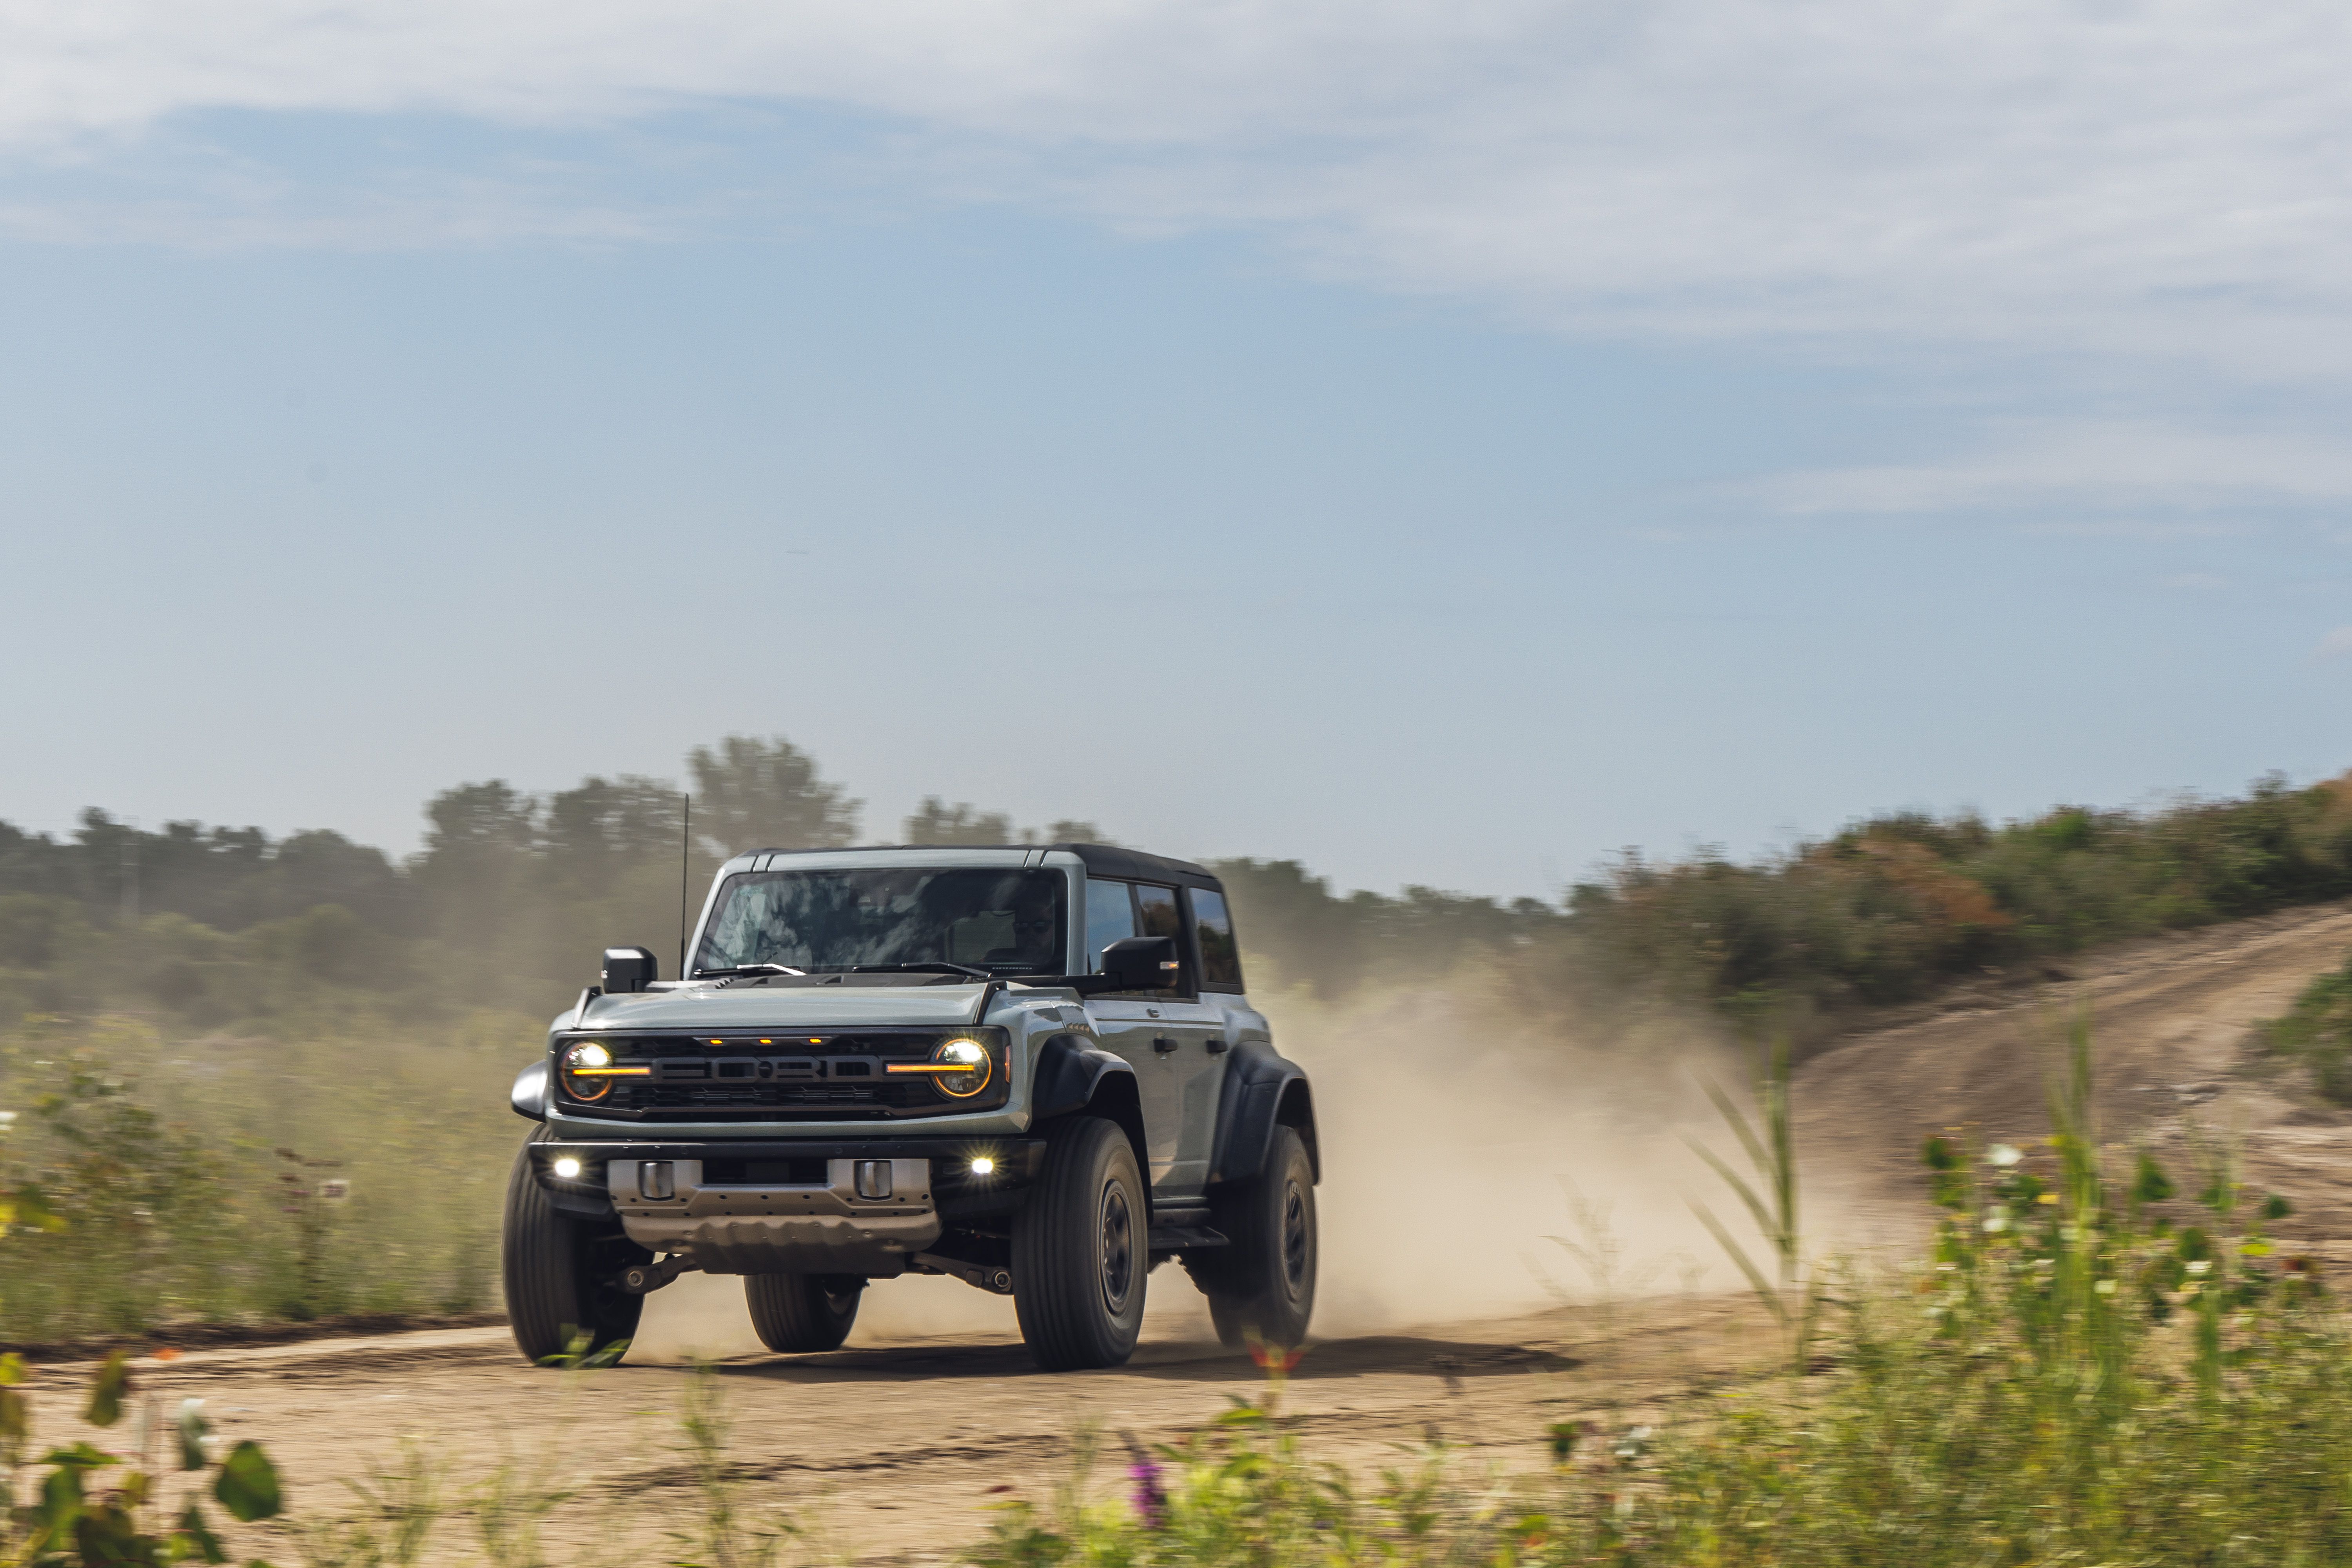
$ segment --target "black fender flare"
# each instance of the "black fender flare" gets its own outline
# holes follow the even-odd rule
[[[1235,1047],[1228,1062],[1218,1104],[1216,1135],[1209,1178],[1211,1186],[1244,1183],[1255,1179],[1265,1168],[1278,1125],[1297,1128],[1305,1145],[1318,1184],[1321,1176],[1319,1143],[1314,1115],[1311,1088],[1304,1070],[1279,1055],[1265,1041],[1248,1040]]]
[[[1132,1066],[1126,1060],[1100,1047],[1087,1037],[1065,1033],[1049,1037],[1037,1050],[1031,1079],[1031,1117],[1033,1128],[1054,1118],[1086,1113],[1114,1121],[1127,1133],[1134,1150],[1139,1168],[1149,1186],[1149,1145],[1142,1117],[1139,1087]]]

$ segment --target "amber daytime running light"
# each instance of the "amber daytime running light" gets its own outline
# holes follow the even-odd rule
[[[992,1079],[992,1061],[982,1043],[970,1039],[954,1039],[943,1042],[934,1051],[930,1062],[919,1064],[890,1063],[886,1070],[889,1074],[919,1074],[930,1076],[935,1088],[945,1096],[960,1100],[979,1094]]]
[[[614,1066],[610,1051],[603,1044],[592,1041],[573,1045],[564,1054],[561,1064],[565,1091],[577,1100],[593,1102],[609,1094],[614,1078],[630,1076],[650,1076],[648,1066]]]

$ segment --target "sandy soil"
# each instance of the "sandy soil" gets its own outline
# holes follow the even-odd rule
[[[1071,1472],[1072,1432],[1092,1427],[1106,1446],[1098,1480],[1117,1487],[1124,1439],[1171,1442],[1265,1385],[1257,1366],[1211,1343],[1161,1332],[1123,1370],[1049,1377],[1035,1374],[1016,1339],[1000,1333],[936,1338],[811,1357],[739,1356],[717,1364],[735,1425],[730,1455],[764,1509],[789,1509],[832,1555],[870,1563],[944,1563],[986,1531],[990,1505],[1016,1495],[1041,1499]],[[625,1563],[670,1561],[662,1529],[694,1511],[694,1483],[675,1419],[687,1368],[636,1364],[571,1377],[520,1364],[501,1329],[475,1328],[185,1354],[137,1364],[137,1385],[166,1409],[196,1396],[227,1439],[259,1438],[282,1469],[298,1513],[315,1519],[352,1505],[334,1484],[393,1456],[402,1433],[428,1437],[451,1464],[451,1496],[515,1457],[582,1489],[549,1529],[564,1562]],[[1326,1342],[1310,1350],[1291,1375],[1284,1403],[1324,1456],[1360,1465],[1395,1461],[1394,1446],[1436,1436],[1507,1463],[1538,1460],[1547,1424],[1573,1416],[1613,1431],[1698,1384],[1744,1377],[1771,1358],[1775,1339],[1759,1314],[1736,1298],[1691,1298],[1564,1311],[1454,1328]],[[44,1434],[57,1435],[84,1368],[42,1367]],[[301,1560],[299,1542],[274,1531],[254,1531],[239,1544],[280,1563]],[[434,1561],[469,1561],[470,1526],[452,1518]]]
[[[1006,1303],[944,1281],[905,1281],[877,1291],[849,1349],[796,1360],[761,1354],[742,1316],[738,1281],[689,1278],[654,1299],[632,1365],[570,1378],[520,1364],[500,1329],[473,1328],[192,1352],[142,1364],[142,1386],[164,1401],[200,1396],[226,1436],[259,1437],[281,1463],[303,1514],[346,1504],[336,1485],[386,1457],[404,1433],[431,1437],[463,1487],[514,1457],[572,1478],[582,1490],[551,1530],[576,1563],[661,1561],[657,1519],[684,1511],[693,1479],[679,1452],[676,1413],[688,1358],[714,1359],[736,1420],[732,1454],[767,1507],[790,1507],[840,1554],[875,1562],[945,1562],[985,1528],[991,1502],[1044,1493],[1067,1470],[1073,1430],[1098,1429],[1116,1469],[1121,1437],[1170,1440],[1260,1385],[1258,1369],[1211,1343],[1203,1306],[1179,1270],[1155,1273],[1144,1350],[1121,1371],[1047,1377],[1030,1370]],[[2299,1210],[2280,1230],[2320,1256],[2352,1260],[2352,1116],[2316,1104],[2247,1053],[2248,1030],[2352,949],[2352,905],[2337,905],[2136,946],[2030,982],[1994,976],[1817,1056],[1801,1068],[1796,1094],[1813,1211],[1834,1244],[1906,1239],[1919,1225],[1917,1143],[1928,1132],[1962,1126],[2025,1145],[2043,1134],[2046,1072],[2069,1006],[2087,1000],[2095,1016],[2102,1132],[2113,1142],[2144,1138],[2187,1176],[2191,1124],[2216,1130],[2241,1150],[2249,1183],[2284,1193]],[[1621,1426],[1698,1385],[1752,1375],[1772,1356],[1773,1338],[1739,1296],[1687,1294],[1526,1311],[1523,1301],[1463,1301],[1465,1322],[1334,1339],[1314,1346],[1297,1369],[1288,1401],[1333,1458],[1370,1463],[1433,1431],[1502,1459],[1535,1458],[1546,1424],[1572,1416]],[[1396,1235],[1381,1267],[1437,1273],[1464,1238]],[[80,1368],[42,1368],[44,1435],[65,1436]],[[299,1558],[289,1540],[249,1542],[280,1563]],[[469,1544],[457,1521],[446,1546]]]

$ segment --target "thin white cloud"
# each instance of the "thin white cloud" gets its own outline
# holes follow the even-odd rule
[[[2250,8],[2216,0],[1956,0],[1917,6],[1842,0],[0,0],[0,141],[25,157],[125,144],[177,113],[211,109],[454,114],[516,124],[599,124],[722,101],[817,102],[878,113],[918,135],[912,156],[932,179],[1073,206],[1144,230],[1242,225],[1274,232],[1321,270],[1391,287],[1473,295],[1583,332],[1959,338],[2060,349],[2188,353],[2267,375],[2352,370],[2352,9],[2312,0]],[[1893,471],[1848,484],[1900,496],[1924,481]]]
[[[2315,656],[2322,658],[2329,658],[2352,655],[2352,625],[2336,627],[2323,636],[2315,651]]]
[[[2242,506],[2264,507],[2336,503],[2352,499],[2352,446],[2277,434],[2241,434],[2123,422],[2083,422],[2013,431],[1979,455],[1936,464],[1829,469],[1777,476],[1740,488],[1740,493],[1787,514],[1905,514],[2063,507],[2179,513]],[[2163,518],[2126,522],[2130,533],[2210,531],[2211,524]],[[2111,528],[2117,519],[2097,518],[2084,526]]]

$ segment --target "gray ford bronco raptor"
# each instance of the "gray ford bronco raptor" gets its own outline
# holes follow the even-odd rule
[[[685,977],[665,982],[646,948],[607,949],[601,981],[551,1024],[547,1055],[516,1079],[512,1107],[537,1125],[515,1163],[503,1221],[504,1290],[517,1346],[534,1362],[565,1352],[583,1333],[600,1349],[634,1334],[646,1294],[689,1270],[741,1275],[755,1330],[775,1352],[826,1352],[844,1343],[870,1281],[938,1273],[1013,1299],[1025,1343],[1047,1371],[1118,1365],[1134,1351],[1150,1270],[1176,1258],[1206,1295],[1221,1338],[1295,1346],[1306,1334],[1316,1287],[1319,1152],[1307,1078],[1273,1050],[1266,1019],[1250,1006],[1222,884],[1199,865],[1112,847],[1058,843],[1045,848],[922,848],[742,853],[721,866],[694,929]]]

